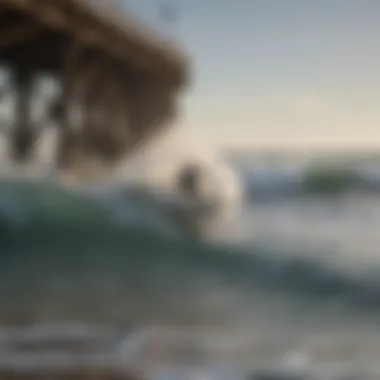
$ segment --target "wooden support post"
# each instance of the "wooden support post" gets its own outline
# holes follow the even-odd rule
[[[123,94],[123,83],[122,78],[118,78],[116,74],[112,71],[112,68],[104,64],[102,73],[92,83],[91,90],[86,98],[85,107],[87,113],[83,132],[85,149],[90,154],[107,161],[112,160],[118,156],[125,139],[126,126],[127,122],[125,114],[125,104]]]
[[[32,74],[28,69],[22,68],[17,68],[14,73],[14,83],[16,90],[15,122],[11,141],[11,152],[12,158],[16,161],[25,161],[30,157],[36,138],[36,130],[32,127],[31,112],[31,107],[33,84],[33,78]]]
[[[119,158],[122,153],[127,141],[129,132],[129,128],[127,116],[127,104],[124,93],[123,85],[116,76],[111,76],[104,90],[105,96],[103,107],[104,105],[104,113],[105,117],[102,122],[105,123],[102,130],[102,134],[104,139],[102,152],[104,159],[113,161]]]
[[[131,137],[131,130],[129,121],[129,117],[130,107],[129,100],[126,95],[124,87],[124,83],[119,82],[116,88],[116,100],[114,105],[115,109],[114,115],[115,117],[115,132],[121,146],[120,149],[124,150],[128,142]],[[119,155],[123,153],[122,150]]]
[[[61,76],[62,89],[60,123],[60,135],[57,150],[57,165],[60,169],[70,167],[78,145],[78,128],[77,121],[75,118],[75,106],[76,96],[78,92],[78,85],[80,82],[78,77],[80,68],[79,65],[81,53],[81,47],[74,42],[67,52],[63,64]]]
[[[86,90],[82,99],[83,113],[83,128],[82,132],[83,142],[83,148],[87,155],[92,155],[97,151],[96,147],[99,134],[106,124],[103,104],[102,101],[106,95],[102,86],[104,79],[104,68],[101,62],[98,62],[98,68],[96,75],[88,76],[85,84]]]
[[[95,135],[95,150],[100,153],[100,157],[103,158],[113,154],[111,153],[114,149],[113,139],[115,130],[114,119],[113,113],[115,105],[115,95],[112,90],[112,84],[111,79],[109,77],[105,78],[104,77],[103,86],[101,90],[101,94],[98,99],[98,117],[97,124],[94,131]]]

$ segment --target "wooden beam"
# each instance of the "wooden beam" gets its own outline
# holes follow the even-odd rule
[[[16,45],[24,43],[28,43],[31,39],[35,38],[41,32],[41,28],[36,25],[28,25],[24,26],[17,26],[9,29],[0,33],[0,49],[5,49],[11,47],[12,45]]]
[[[1,0],[3,6],[7,8],[7,9],[13,7],[11,8],[15,7],[18,9],[24,10],[28,8],[30,5],[30,0]]]

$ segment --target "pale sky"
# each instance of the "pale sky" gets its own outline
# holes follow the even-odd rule
[[[378,40],[380,36],[380,0],[124,0],[126,7],[142,19],[172,35],[183,45],[193,61],[193,74],[194,84],[186,99],[186,112],[182,127],[189,132],[207,140],[218,147],[287,147],[291,146],[364,147],[380,147],[380,50]],[[163,4],[176,4],[180,9],[178,22],[165,25],[159,18],[159,7]]]

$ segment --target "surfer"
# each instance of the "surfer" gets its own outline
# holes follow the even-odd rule
[[[200,179],[201,181],[200,175],[201,175],[199,166],[192,164],[186,166],[179,171],[178,177],[178,181],[177,185],[180,192],[183,195],[189,200],[193,200],[194,201],[199,200],[200,192]]]
[[[182,167],[177,176],[177,182],[176,187],[184,203],[183,211],[181,216],[182,222],[184,222],[188,230],[197,235],[198,237],[208,230],[208,226],[216,219],[219,208],[218,200],[213,198],[207,197],[203,188],[204,171],[201,167],[195,164],[189,164],[183,167]]]

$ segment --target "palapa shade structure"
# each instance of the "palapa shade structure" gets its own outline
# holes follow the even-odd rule
[[[0,62],[11,70],[17,97],[17,116],[11,139],[13,157],[18,160],[25,160],[32,154],[37,134],[31,125],[30,108],[32,83],[36,76],[46,74],[55,76],[61,84],[62,92],[61,96],[51,113],[60,124],[60,145],[57,159],[60,167],[68,167],[81,157],[96,155],[106,160],[113,161],[133,151],[136,147],[152,138],[152,134],[169,125],[177,113],[176,101],[189,83],[188,60],[180,50],[125,15],[121,16],[109,1],[71,0],[0,0]],[[80,121],[74,117],[74,109],[81,114]]]

